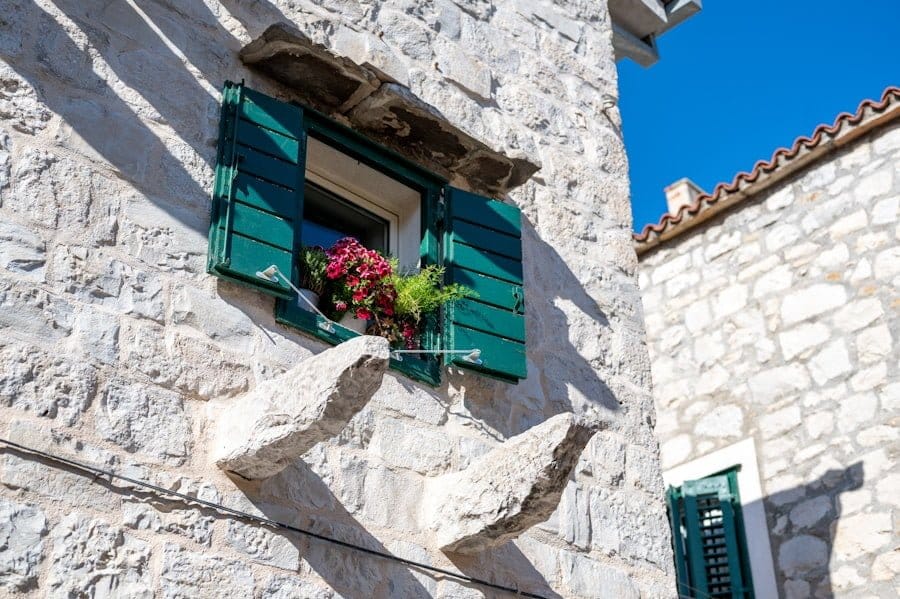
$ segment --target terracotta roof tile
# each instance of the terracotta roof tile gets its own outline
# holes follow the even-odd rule
[[[857,127],[860,123],[872,121],[870,117],[900,106],[900,87],[891,86],[884,90],[880,100],[864,100],[853,114],[847,113],[839,114],[832,125],[821,124],[815,129],[810,137],[798,137],[789,148],[778,148],[768,161],[758,161],[750,171],[737,174],[731,182],[718,184],[712,193],[699,195],[693,203],[682,207],[675,214],[667,213],[663,214],[658,223],[646,225],[641,232],[633,235],[639,254],[659,244],[661,235],[670,231],[673,237],[683,231],[671,231],[684,221],[684,231],[688,230],[691,217],[712,209],[725,198],[756,182],[762,176],[768,175],[784,167],[800,154],[814,149],[826,140],[830,141],[848,132],[840,130],[847,124],[851,129]],[[900,110],[892,111],[900,115]]]

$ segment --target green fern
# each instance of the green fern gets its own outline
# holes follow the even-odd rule
[[[473,297],[477,295],[473,290],[458,284],[443,285],[444,268],[436,265],[429,265],[422,268],[415,274],[397,274],[397,266],[394,262],[394,272],[389,281],[394,287],[396,291],[396,298],[394,306],[395,315],[400,319],[407,318],[419,323],[423,316],[436,312],[447,303],[468,297]]]

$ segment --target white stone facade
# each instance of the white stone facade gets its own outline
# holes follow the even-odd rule
[[[577,1],[460,0],[360,2],[354,0],[93,2],[13,0],[4,4],[0,30],[0,437],[97,465],[174,490],[392,554],[549,597],[666,597],[674,595],[674,576],[664,504],[631,228],[627,168],[618,113],[604,98],[618,96],[610,25],[605,3]],[[210,277],[204,269],[221,85],[231,79],[284,99],[294,93],[241,63],[237,52],[276,22],[289,22],[317,43],[372,70],[375,85],[392,80],[434,107],[454,126],[512,158],[528,157],[543,165],[539,173],[508,196],[523,212],[529,377],[515,386],[453,369],[435,389],[389,370],[379,391],[339,434],[313,446],[301,460],[263,481],[237,483],[214,466],[208,447],[220,415],[235,400],[326,348],[323,344],[273,321],[273,299]],[[124,597],[497,597],[497,593],[365,554],[260,526],[4,449],[0,463],[0,595]],[[429,480],[459,471],[506,440],[568,411],[604,425],[582,453],[554,516],[499,548],[452,560],[418,518]],[[883,404],[885,390],[873,382],[888,366],[877,348],[890,343],[877,321],[859,326],[857,334],[872,337],[862,396]],[[871,271],[881,277],[893,267],[883,243],[872,237]],[[854,349],[850,345],[822,357],[824,370]],[[865,217],[892,221],[889,206]],[[851,317],[866,320],[865,303]]]
[[[895,597],[900,590],[900,510],[898,506],[900,471],[900,320],[898,316],[900,277],[900,120],[894,118],[840,149],[826,153],[762,193],[740,200],[738,205],[664,242],[641,256],[640,273],[664,471],[750,437],[755,443],[777,585],[783,597]]]

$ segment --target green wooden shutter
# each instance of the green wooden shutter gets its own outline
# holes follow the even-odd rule
[[[479,295],[456,302],[447,309],[445,321],[445,344],[448,349],[458,350],[479,349],[481,364],[476,365],[459,354],[449,354],[447,360],[461,367],[470,368],[513,382],[526,377],[526,354],[521,229],[521,213],[517,207],[447,186],[445,190],[446,215],[444,225],[443,250],[448,282],[462,284],[474,290]]]
[[[246,88],[241,84],[227,82],[224,86],[215,182],[210,224],[208,270],[211,274],[252,287],[271,295],[287,298],[294,296],[290,287],[281,280],[273,282],[258,277],[256,273],[274,264],[288,277],[293,277],[294,255],[299,240],[305,160],[305,139],[301,109]]]
[[[747,558],[746,544],[739,516],[740,506],[737,496],[734,475],[730,473],[685,482],[680,489],[670,489],[668,494],[677,572],[679,597],[704,597],[744,599],[753,597]]]

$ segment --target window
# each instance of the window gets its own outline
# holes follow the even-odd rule
[[[682,488],[686,481],[701,479],[719,473],[731,472],[735,480],[732,484],[737,494],[735,499],[740,505],[739,513],[744,526],[744,546],[749,564],[754,595],[761,597],[777,597],[778,593],[763,500],[763,493],[759,475],[757,455],[753,438],[748,438],[662,472],[664,481],[668,487]],[[682,538],[680,532],[674,538]]]
[[[685,481],[680,487],[668,487],[667,498],[676,563],[676,572],[679,597],[705,597],[752,599],[753,593],[747,546],[737,485],[737,471],[732,469],[723,473],[696,480]]]
[[[259,273],[273,265],[296,284],[298,275],[294,256],[305,245],[326,245],[347,234],[358,238],[363,244],[396,256],[403,268],[435,263],[446,268],[445,283],[457,282],[474,290],[478,296],[456,302],[430,322],[423,337],[423,349],[432,351],[480,349],[481,364],[470,363],[460,354],[419,354],[426,357],[392,360],[392,367],[412,377],[437,385],[442,364],[450,363],[514,383],[525,376],[525,334],[520,211],[513,206],[451,187],[444,180],[358,134],[305,107],[282,102],[228,81],[224,89],[216,174],[211,213],[208,272],[276,297],[276,320],[332,343],[339,343],[357,334],[340,326],[325,326],[322,317],[299,308],[293,288],[281,279],[260,278]]]

